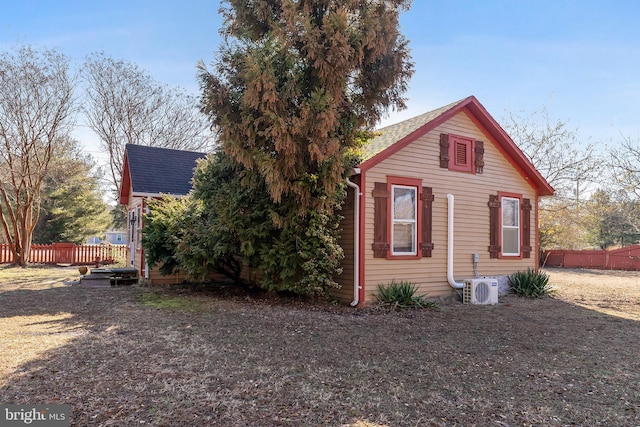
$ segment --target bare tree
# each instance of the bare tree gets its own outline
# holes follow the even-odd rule
[[[586,200],[586,190],[598,179],[601,172],[602,161],[593,144],[581,142],[576,131],[567,127],[567,123],[550,117],[547,110],[543,109],[526,117],[511,113],[504,128],[542,175],[554,188],[556,197],[543,199],[540,204],[539,224],[540,230],[540,248],[549,248],[558,247],[579,249],[588,245],[587,233],[584,228],[583,217],[585,213],[581,206]]]
[[[198,151],[207,151],[213,144],[213,135],[209,129],[208,119],[199,111],[199,100],[180,89],[161,85],[134,63],[107,57],[102,54],[93,54],[86,59],[83,69],[83,75],[86,82],[86,101],[83,107],[89,127],[99,136],[102,147],[109,155],[112,185],[117,188],[120,181],[125,143]]]
[[[545,107],[540,113],[534,113],[527,117],[511,114],[505,127],[507,132],[545,178],[555,188],[557,196],[573,199],[579,199],[582,185],[586,185],[595,181],[601,170],[601,160],[597,154],[593,143],[586,144],[580,141],[576,130],[569,129],[566,122],[550,118]]]
[[[637,201],[640,201],[640,139],[636,139],[629,137],[625,137],[621,143],[619,148],[615,148],[610,151],[610,164],[616,185],[624,191],[631,197]]]
[[[38,220],[41,188],[47,173],[51,157],[57,145],[67,138],[73,123],[75,78],[69,73],[69,59],[54,50],[36,50],[29,46],[22,46],[11,52],[0,53],[0,176],[0,220],[6,239],[10,246],[16,264],[24,267],[28,263],[33,230]]]
[[[610,150],[609,167],[612,174],[613,185],[619,190],[623,204],[623,208],[620,213],[624,216],[626,222],[636,233],[640,234],[640,138],[624,137],[619,146]]]

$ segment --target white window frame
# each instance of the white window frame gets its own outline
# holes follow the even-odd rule
[[[501,230],[501,255],[507,257],[516,257],[521,255],[521,198],[504,196],[501,199],[501,210],[500,214]],[[504,219],[505,209],[504,211],[505,201],[515,201],[516,203],[515,215],[516,221],[516,225],[514,226],[504,224]],[[517,230],[517,252],[505,252],[505,230]]]
[[[418,223],[417,219],[418,213],[418,189],[414,186],[393,184],[391,187],[391,210],[390,214],[391,218],[391,254],[394,256],[413,256],[417,255],[418,227]],[[407,189],[414,192],[413,205],[414,219],[396,219],[394,206],[395,200],[395,193],[396,189]],[[412,240],[411,244],[412,250],[407,252],[403,251],[395,251],[395,238],[394,233],[396,224],[401,224],[405,225],[409,224],[413,224]]]

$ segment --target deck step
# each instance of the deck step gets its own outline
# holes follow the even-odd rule
[[[80,284],[81,282],[81,287],[86,288],[106,288],[111,287],[111,281],[109,277],[92,277],[86,276],[80,279]]]

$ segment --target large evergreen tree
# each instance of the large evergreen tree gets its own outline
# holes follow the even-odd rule
[[[398,15],[411,1],[343,0],[279,0],[247,1],[228,0],[222,11],[226,19],[222,33],[226,39],[213,73],[201,65],[202,104],[218,135],[220,150],[199,165],[194,177],[194,190],[188,199],[180,201],[165,200],[153,203],[146,222],[145,249],[151,263],[162,263],[166,273],[180,267],[193,277],[202,277],[212,269],[238,280],[241,266],[257,269],[262,287],[273,290],[286,290],[308,294],[322,293],[332,286],[343,254],[337,242],[340,216],[333,213],[344,200],[344,176],[353,165],[354,154],[371,128],[389,108],[404,108],[402,96],[412,72],[407,43],[398,31]]]
[[[357,133],[364,128],[373,127],[390,108],[405,108],[403,95],[412,72],[407,42],[397,28],[399,13],[410,6],[411,0],[260,0],[248,2],[244,0],[228,0],[221,10],[226,20],[221,32],[226,38],[213,73],[201,66],[204,111],[209,114],[225,154],[246,168],[258,172],[265,181],[272,200],[277,203],[288,197],[294,198],[298,208],[296,214],[303,214],[311,208],[331,212],[331,196],[344,176],[344,154],[357,146]],[[330,197],[317,197],[319,189]],[[294,220],[292,211],[283,222]]]
[[[302,293],[319,293],[336,284],[333,280],[343,255],[337,242],[339,216],[334,214],[344,199],[344,178],[367,131],[391,108],[404,109],[403,94],[413,70],[406,41],[397,28],[399,13],[409,7],[411,0],[227,0],[221,10],[226,22],[221,32],[226,37],[213,73],[201,64],[202,105],[217,133],[221,151],[201,165],[195,176],[193,199],[186,208],[179,241],[172,248],[158,247],[160,255],[192,272],[215,269],[237,274],[236,260],[261,272],[261,286],[275,290],[289,290]],[[162,245],[164,217],[169,228],[175,226],[169,208],[157,206],[155,218],[159,238],[147,240],[147,254],[152,253],[153,242]],[[198,230],[198,239],[188,240],[192,230]],[[154,227],[153,209],[147,224]]]

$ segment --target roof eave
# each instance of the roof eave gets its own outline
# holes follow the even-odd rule
[[[431,121],[425,124],[382,151],[361,163],[359,167],[362,171],[366,171],[405,147],[423,135],[427,133],[457,114],[466,110],[476,122],[482,125],[483,131],[489,134],[509,157],[521,172],[525,178],[537,191],[540,196],[554,195],[554,189],[545,179],[516,145],[511,138],[493,118],[474,96],[469,96]]]
[[[444,112],[432,120],[418,128],[401,139],[397,142],[378,153],[360,164],[359,167],[361,170],[366,171],[405,147],[422,136],[452,117],[462,110],[474,97],[470,96],[452,107],[452,108]]]
[[[118,190],[118,199],[120,204],[128,205],[129,201],[131,185],[131,179],[127,151],[125,150],[124,158],[123,163],[122,176],[119,189]]]
[[[492,136],[509,157],[518,167],[523,173],[526,178],[538,192],[539,196],[548,196],[553,195],[555,191],[506,132],[473,96],[473,100],[465,106],[470,113],[481,123],[483,128]]]

